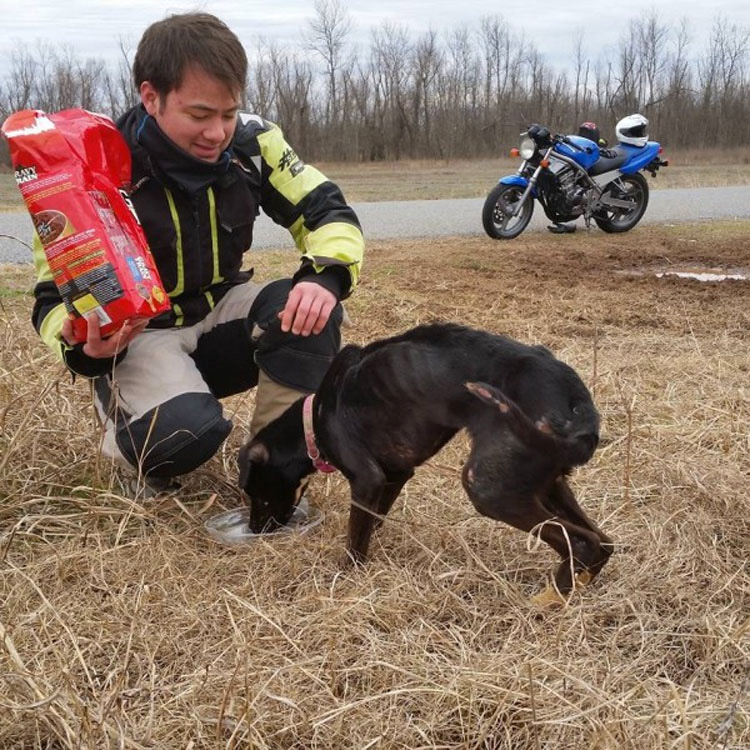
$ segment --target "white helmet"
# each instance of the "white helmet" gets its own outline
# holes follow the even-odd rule
[[[649,122],[647,118],[640,114],[632,114],[620,120],[617,124],[615,130],[617,138],[619,142],[639,147],[645,146],[648,140],[647,129]]]

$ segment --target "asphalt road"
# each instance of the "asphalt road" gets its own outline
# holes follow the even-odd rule
[[[362,224],[366,239],[382,239],[442,236],[483,236],[481,212],[484,199],[398,201],[400,202],[353,203]],[[728,218],[750,218],[750,186],[730,186],[728,187],[660,190],[651,192],[649,205],[642,223],[661,224]],[[255,224],[254,249],[293,247],[289,233],[262,215]],[[30,244],[32,236],[32,224],[26,211],[0,212],[0,235],[10,235]],[[0,263],[26,263],[30,261],[30,251],[17,241],[0,236]],[[548,222],[538,204],[528,231],[544,230]],[[584,223],[580,219],[577,224],[582,227]]]

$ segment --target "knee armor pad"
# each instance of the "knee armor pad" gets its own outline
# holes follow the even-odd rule
[[[313,391],[317,388],[341,345],[340,327],[343,317],[343,309],[340,304],[336,305],[326,325],[319,335],[314,334],[304,337],[282,332],[277,314],[284,306],[292,286],[291,281],[286,279],[270,283],[262,289],[250,310],[248,322],[252,331],[257,326],[263,331],[257,341],[255,357],[256,364],[275,381],[287,387],[302,391]]]
[[[118,426],[116,440],[118,447],[127,460],[135,467],[139,467],[143,474],[159,477],[173,477],[190,472],[212,457],[231,431],[232,423],[224,418],[220,404],[210,393],[185,393],[159,405],[138,418]]]

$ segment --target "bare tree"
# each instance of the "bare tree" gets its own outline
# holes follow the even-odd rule
[[[132,60],[133,54],[131,42],[120,36],[118,43],[119,57],[113,69],[105,69],[103,76],[104,99],[109,112],[114,116],[124,113],[138,103],[139,99],[132,77]]]
[[[405,27],[386,22],[373,32],[371,50],[372,61],[379,74],[376,78],[376,95],[380,95],[380,105],[382,112],[379,118],[381,123],[388,126],[390,153],[397,159],[401,158],[403,147],[403,137],[406,132],[412,144],[414,138],[413,125],[408,117],[406,104],[408,97],[407,93],[410,76],[408,60],[412,50]]]
[[[674,35],[672,51],[668,54],[666,66],[665,99],[667,105],[663,113],[662,124],[666,131],[672,133],[675,142],[680,145],[686,145],[689,141],[690,116],[691,102],[694,92],[692,88],[692,77],[688,55],[690,43],[689,22],[684,18]]]
[[[430,154],[432,150],[432,113],[433,87],[441,69],[442,63],[442,55],[438,47],[437,33],[431,30],[427,32],[417,41],[412,59],[414,84],[412,98],[411,119],[421,131],[422,135],[421,141],[423,145],[422,154]]]
[[[701,98],[702,130],[704,143],[730,138],[736,142],[739,129],[747,135],[746,115],[748,107],[745,63],[748,52],[748,40],[750,36],[750,30],[730,23],[723,17],[719,17],[714,24],[708,50],[698,66],[698,75],[701,88]],[[716,118],[710,115],[718,110],[720,116]]]
[[[639,36],[639,51],[641,75],[643,80],[641,109],[655,116],[655,123],[658,127],[659,110],[655,105],[660,103],[665,95],[664,90],[664,73],[667,61],[665,51],[668,30],[666,26],[660,23],[656,11],[653,10],[641,20],[638,28]]]
[[[10,68],[5,83],[0,89],[0,108],[7,113],[13,111],[27,108],[31,106],[37,73],[37,62],[27,48],[17,42],[10,54]]]
[[[305,154],[309,150],[313,127],[312,122],[312,90],[313,72],[308,63],[297,54],[286,55],[275,45],[270,45],[268,51],[268,58],[271,68],[274,98],[279,121],[283,126],[285,132],[291,142]]]
[[[274,101],[275,103],[273,76],[273,65],[269,59],[269,50],[274,46],[264,38],[260,37],[255,40],[255,46],[259,51],[257,58],[250,64],[247,84],[246,97],[249,108],[265,117],[274,119]]]
[[[574,38],[574,58],[573,56],[575,79],[573,109],[573,122],[578,123],[584,117],[589,117],[590,93],[588,89],[588,84],[590,69],[590,61],[585,53],[583,45],[583,32],[579,32]]]
[[[341,0],[317,0],[306,43],[323,63],[319,71],[297,50],[258,40],[259,55],[252,58],[246,99],[256,112],[279,122],[306,158],[377,159],[495,155],[508,141],[515,142],[520,129],[535,120],[561,132],[569,132],[582,119],[595,119],[607,136],[619,118],[639,110],[648,116],[654,136],[668,145],[750,144],[750,29],[719,16],[705,49],[694,51],[687,21],[672,29],[661,22],[655,10],[632,20],[615,47],[592,59],[584,48],[582,35],[575,37],[569,66],[555,71],[538,48],[497,15],[483,18],[473,27],[461,27],[444,36],[430,31],[413,39],[406,27],[387,22],[372,30],[369,46],[359,51],[347,46],[352,25]],[[117,115],[138,101],[130,76],[131,46],[120,39],[120,57],[109,66],[99,59],[82,59],[72,47],[41,42],[33,46],[15,45],[0,81],[0,117],[20,108],[34,107],[50,111],[80,106]]]
[[[338,100],[337,83],[338,75],[345,53],[346,39],[352,27],[351,21],[346,10],[339,0],[315,0],[314,8],[315,12],[314,18],[309,21],[310,31],[307,37],[308,47],[322,57],[324,62],[328,88],[328,105],[326,109],[326,121],[330,124],[338,115]]]

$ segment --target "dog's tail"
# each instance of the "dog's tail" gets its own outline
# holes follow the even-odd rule
[[[465,382],[465,388],[483,402],[496,408],[519,439],[526,445],[535,450],[548,452],[558,456],[563,466],[568,467],[582,464],[589,460],[594,450],[588,441],[582,442],[575,438],[564,438],[557,435],[545,424],[538,426],[526,415],[516,403],[496,387],[480,382]]]

